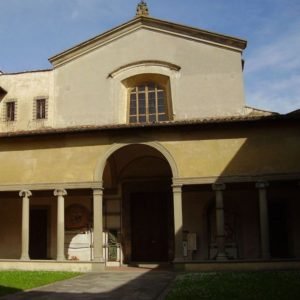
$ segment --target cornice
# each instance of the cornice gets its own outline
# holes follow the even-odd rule
[[[51,190],[66,189],[64,190],[73,189],[98,189],[103,187],[102,182],[97,182],[93,181],[91,182],[64,182],[42,183],[34,183],[22,184],[0,185],[0,192],[17,191],[28,190],[32,191],[41,190]]]
[[[113,78],[122,72],[125,71],[135,68],[139,67],[154,66],[162,67],[167,68],[173,71],[180,71],[181,67],[172,63],[167,62],[158,60],[142,60],[144,61],[139,61],[130,63],[122,66],[112,71],[108,76],[108,77]]]
[[[192,185],[215,184],[237,183],[256,182],[274,181],[281,180],[300,180],[300,173],[289,173],[283,174],[275,173],[273,174],[263,174],[247,175],[241,174],[243,175],[225,176],[221,176],[199,177],[191,177],[173,178],[173,185]]]
[[[197,177],[177,177],[172,179],[172,186],[180,187],[187,185],[219,184],[237,183],[256,182],[269,182],[281,180],[292,180],[296,181],[300,180],[300,173],[275,173],[273,174],[265,174],[245,175],[223,176]],[[7,192],[29,190],[29,191],[46,190],[50,190],[63,189],[67,190],[74,189],[103,189],[103,181],[96,182],[95,180],[90,182],[67,182],[45,183],[12,184],[10,185],[0,185],[0,192]]]

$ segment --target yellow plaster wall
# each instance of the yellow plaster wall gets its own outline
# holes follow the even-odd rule
[[[21,230],[22,208],[22,204],[21,200],[17,195],[14,199],[3,196],[1,196],[0,201],[0,238],[0,259],[5,258],[9,259],[13,259],[20,258],[21,250]]]
[[[259,221],[258,194],[253,183],[253,188],[250,190],[242,188],[236,188],[233,190],[225,190],[223,194],[224,198],[224,207],[226,212],[235,214],[237,217],[237,225],[235,229],[238,255],[238,259],[255,259],[260,258]],[[208,217],[209,208],[214,209],[215,195],[211,188],[207,186],[207,190],[203,191],[188,191],[183,193],[183,229],[197,234],[197,250],[193,255],[193,259],[198,260],[208,259],[209,255],[209,224]]]
[[[1,166],[0,179],[0,184],[21,184],[40,183],[63,182],[79,182],[92,181],[95,167],[98,159],[108,150],[110,146],[106,144],[100,144],[105,141],[97,139],[91,144],[89,139],[78,140],[72,141],[72,138],[67,139],[61,138],[51,138],[45,137],[38,140],[30,139],[10,140],[6,143],[1,143],[0,148],[0,162]]]
[[[300,147],[299,124],[297,127],[273,126],[275,127],[268,126],[264,128],[253,128],[235,129],[228,131],[225,129],[200,131],[191,133],[181,134],[177,140],[167,141],[162,143],[171,153],[175,160],[178,168],[180,177],[201,177],[218,176],[251,175],[281,173],[300,173]]]
[[[21,243],[22,201],[17,192],[16,192],[14,197],[7,197],[0,194],[0,259],[19,259],[21,255]],[[47,242],[48,246],[47,253],[48,257],[52,259],[56,259],[56,253],[57,241],[56,237],[57,233],[57,200],[52,191],[49,191],[47,196],[37,196],[34,190],[30,199],[30,208],[48,208],[49,212],[48,227],[48,237]],[[80,204],[85,206],[90,212],[92,211],[91,202],[91,196],[87,191],[82,195],[69,195],[65,196],[65,205],[66,209],[69,205],[76,204]]]
[[[99,134],[49,136],[30,138],[0,139],[0,185],[40,183],[88,182],[94,180],[94,173],[98,164],[103,158],[106,152],[116,143],[141,143],[153,140],[158,142],[168,150],[176,162],[180,177],[194,177],[227,176],[291,173],[300,173],[300,146],[299,125],[293,127],[287,126],[235,129],[228,130],[224,129],[203,129],[195,130],[174,128],[146,131],[142,133],[130,131],[111,134],[103,132]]]

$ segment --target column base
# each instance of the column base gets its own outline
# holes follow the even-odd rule
[[[220,261],[224,261],[228,260],[228,256],[227,256],[226,252],[218,252],[217,257],[216,255],[216,260]]]
[[[265,260],[270,260],[271,258],[270,254],[268,253],[264,254],[262,254],[262,259]]]
[[[184,260],[184,258],[182,257],[175,257],[173,261],[174,263],[179,262],[183,262]]]
[[[56,259],[56,261],[66,261],[66,258],[63,256],[58,256]]]
[[[30,257],[27,255],[22,255],[20,259],[22,261],[30,261]]]
[[[92,262],[93,261],[94,262],[98,262],[103,263],[106,261],[102,258],[100,257],[97,257],[93,258]]]

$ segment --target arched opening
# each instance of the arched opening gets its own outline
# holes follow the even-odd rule
[[[104,198],[104,231],[107,237],[106,260],[111,261],[121,260],[125,263],[136,262],[155,262],[172,261],[174,257],[174,235],[172,193],[171,182],[172,184],[172,169],[166,157],[158,150],[148,145],[141,144],[125,145],[113,152],[107,159],[103,174]]]

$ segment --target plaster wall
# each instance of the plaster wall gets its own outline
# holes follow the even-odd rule
[[[22,208],[22,202],[20,198],[16,196],[15,198],[8,197],[2,195],[0,199],[0,234],[1,238],[0,245],[0,258],[15,259],[19,259],[21,252],[21,230]]]
[[[225,115],[238,115],[243,113],[244,100],[241,56],[240,52],[183,38],[176,37],[169,34],[156,32],[146,29],[139,29],[81,56],[54,69],[55,105],[55,127],[86,124],[106,124],[127,123],[127,91],[120,81],[134,75],[146,73],[158,73],[169,77],[170,81],[174,119],[178,120]],[[124,65],[146,60],[162,61],[175,64],[182,68],[178,71],[171,70],[166,67],[148,66],[140,66],[122,71],[112,78],[108,75]]]
[[[0,259],[19,259],[21,255],[21,244],[22,200],[16,193],[16,197],[6,197],[0,194],[0,234],[1,238],[0,249]],[[47,256],[51,259],[55,259],[56,255],[57,239],[56,240],[57,230],[57,202],[56,197],[53,196],[53,191],[49,191],[47,196],[35,196],[36,192],[32,191],[33,194],[30,198],[30,209],[39,208],[48,208],[48,227],[47,234],[48,232],[47,245]],[[80,204],[86,207],[91,213],[91,197],[87,192],[84,196],[74,195],[65,197],[65,205],[66,209],[69,205],[76,204]],[[67,243],[66,246],[68,248]]]
[[[1,185],[25,185],[39,183],[66,183],[70,182],[81,183],[102,180],[102,175],[97,167],[107,152],[114,144],[141,143],[153,140],[165,147],[174,159],[177,165],[179,177],[184,178],[194,178],[228,176],[298,173],[300,169],[300,161],[299,150],[300,146],[299,127],[266,126],[259,128],[245,128],[241,130],[237,128],[230,131],[219,129],[196,130],[180,129],[170,131],[166,129],[159,129],[159,132],[150,130],[142,133],[138,131],[121,133],[115,132],[108,134],[102,133],[101,136],[97,134],[45,136],[38,139],[32,138],[2,139],[0,143],[0,163],[1,167],[0,178]]]
[[[52,127],[53,123],[53,71],[44,71],[40,72],[28,72],[16,74],[4,74],[0,75],[0,86],[8,92],[0,102],[0,109],[1,113],[0,118],[0,132],[4,131],[32,130],[47,127]],[[46,98],[47,100],[48,108],[47,119],[43,120],[36,120],[34,114],[34,101],[40,98]],[[16,101],[16,120],[12,122],[5,121],[6,106],[6,102],[11,101]]]
[[[227,214],[234,214],[237,219],[236,227],[233,229],[236,235],[237,249],[237,259],[256,259],[260,257],[259,222],[259,212],[257,202],[257,194],[253,184],[253,190],[238,189],[227,191],[226,189],[223,194],[224,199],[225,219]],[[210,242],[209,229],[209,215],[214,209],[215,194],[208,187],[207,191],[183,192],[183,230],[197,234],[198,249],[193,253],[192,260],[205,260],[209,258],[209,246]]]

